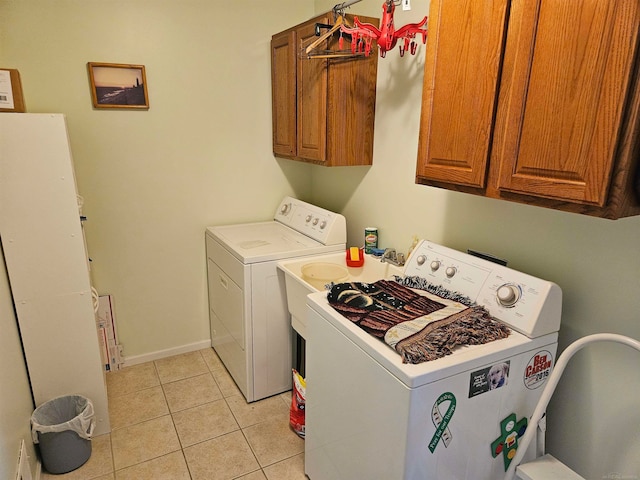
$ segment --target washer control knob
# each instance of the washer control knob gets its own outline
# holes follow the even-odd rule
[[[280,212],[282,215],[286,215],[290,212],[291,208],[291,203],[286,203],[288,204],[283,204],[280,210]]]
[[[515,305],[518,301],[520,297],[521,293],[520,289],[517,285],[513,284],[504,284],[499,287],[496,293],[497,295],[497,299],[499,304],[506,307],[511,307]]]
[[[305,221],[307,223],[309,223],[311,221],[312,217],[313,216],[309,214],[309,215],[306,216]]]
[[[319,220],[319,218],[315,217],[312,223],[315,227],[318,224]]]
[[[447,269],[446,267],[445,273],[448,278],[452,278],[456,273],[457,272],[457,268],[455,267],[448,267]]]
[[[419,255],[416,260],[417,264],[420,266],[422,266],[426,261],[426,257],[423,255]]]
[[[441,262],[437,260],[435,260],[430,263],[430,267],[433,272],[437,271],[440,267],[441,266]]]
[[[323,220],[320,224],[320,229],[324,229],[327,225],[327,221],[325,220]]]

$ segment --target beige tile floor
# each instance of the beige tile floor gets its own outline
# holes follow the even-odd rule
[[[266,480],[304,480],[304,442],[289,427],[290,392],[248,404],[213,350],[207,349],[124,368],[106,375],[112,433],[92,438],[92,457],[80,469],[61,475],[42,474],[44,480]]]

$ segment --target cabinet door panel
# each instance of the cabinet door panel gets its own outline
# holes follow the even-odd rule
[[[295,77],[296,73],[295,32],[291,31],[273,37],[271,42],[272,82],[272,96],[273,148],[274,155],[294,156],[296,152],[296,86]]]
[[[297,114],[297,152],[299,157],[309,160],[320,162],[326,161],[327,110],[327,60],[321,59],[298,59],[297,78],[298,109]],[[315,36],[315,23],[310,23],[297,30],[297,50],[300,51],[302,45],[310,43],[309,39]]]
[[[496,131],[496,144],[491,161],[501,161],[498,189],[602,206],[606,203],[609,183],[615,159],[637,44],[639,7],[637,0],[535,0],[518,0],[513,3]]]
[[[485,187],[495,108],[496,104],[505,28],[507,0],[486,1],[466,0],[432,0],[430,8],[429,33],[426,58],[417,172],[417,177],[476,187]]]
[[[327,137],[327,157],[329,162],[336,165],[368,165],[372,164],[377,73],[378,47],[374,45],[369,57],[361,57],[347,61],[341,59],[329,61],[328,74],[327,119],[327,130],[331,133]],[[378,26],[380,22],[377,18],[358,16],[361,22]],[[339,48],[338,38],[334,37],[329,43],[330,49],[335,50]],[[353,16],[347,15],[349,22],[353,25]],[[350,44],[345,42],[345,49],[350,48]]]

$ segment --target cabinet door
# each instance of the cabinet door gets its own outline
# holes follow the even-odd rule
[[[304,159],[323,163],[326,159],[327,111],[327,59],[299,59],[297,63],[297,155]],[[308,45],[315,36],[315,22],[322,22],[327,23],[327,19],[314,19],[314,21],[305,24],[296,30],[297,34],[296,54],[300,51],[303,43]]]
[[[637,46],[640,7],[637,0],[515,0],[512,5],[496,129],[496,139],[491,161],[500,163],[497,187],[501,190],[600,206],[606,204],[608,187],[615,159]]]
[[[271,43],[272,98],[273,146],[273,154],[287,157],[296,156],[296,83],[295,78],[296,72],[295,31],[288,31],[273,36]]]
[[[431,0],[429,21],[429,36],[427,45],[418,157],[417,176],[427,179],[475,187],[485,187],[497,96],[508,0],[481,1],[471,0]]]
[[[374,44],[369,56],[360,57],[346,61],[338,59],[329,61],[328,70],[327,118],[327,163],[333,166],[372,165],[378,53],[378,47]],[[357,16],[361,22],[379,26],[379,19],[365,16]],[[339,48],[338,36],[330,41],[329,47],[333,50]],[[347,14],[347,19],[353,26],[353,17]],[[350,49],[350,43],[345,41],[344,49]]]

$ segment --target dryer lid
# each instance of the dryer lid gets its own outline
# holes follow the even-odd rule
[[[207,234],[213,237],[243,263],[254,263],[289,258],[304,255],[313,255],[336,250],[336,246],[327,246],[275,221],[266,222],[208,227]]]

